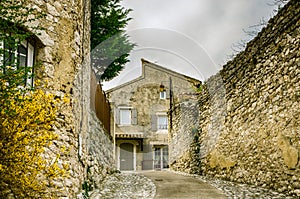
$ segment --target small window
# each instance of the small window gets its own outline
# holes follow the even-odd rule
[[[137,123],[137,110],[133,108],[127,107],[119,107],[118,110],[119,110],[116,116],[116,120],[117,124],[122,125],[136,125]]]
[[[131,123],[131,111],[128,109],[120,109],[120,124],[123,125],[130,125]]]
[[[158,115],[158,120],[157,125],[158,123],[157,129],[160,130],[164,130],[168,129],[168,117],[165,115]]]
[[[160,99],[166,99],[166,91],[161,91],[160,94]]]

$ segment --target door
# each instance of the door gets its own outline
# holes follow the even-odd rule
[[[155,154],[154,163],[154,168],[155,170],[159,170],[163,169],[161,167],[161,148],[155,148],[154,156]]]
[[[120,170],[126,171],[127,170],[134,170],[134,164],[133,166],[134,156],[134,148],[133,144],[128,143],[124,143],[120,145]]]
[[[154,150],[154,169],[156,170],[160,170],[164,168],[168,168],[169,166],[168,150],[168,146],[163,146],[165,147],[155,147]]]

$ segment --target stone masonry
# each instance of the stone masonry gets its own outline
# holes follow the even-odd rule
[[[163,129],[159,129],[157,126],[157,118],[161,115],[167,116],[171,106],[176,102],[185,102],[193,96],[196,100],[195,93],[196,85],[200,85],[200,81],[183,75],[142,59],[142,76],[118,86],[107,91],[108,96],[112,106],[113,114],[112,116],[114,120],[112,123],[116,139],[116,151],[117,167],[122,169],[121,161],[126,162],[125,158],[122,158],[121,144],[126,143],[132,143],[135,147],[133,165],[134,163],[133,170],[145,170],[158,169],[156,166],[160,160],[159,158],[163,158],[164,164],[164,168],[168,167],[168,158],[155,155],[155,150],[159,150],[163,147],[168,148],[168,128],[172,128],[170,123]],[[119,114],[122,107],[128,107],[132,110],[136,110],[136,114],[134,117],[136,121],[130,124],[124,125],[119,123],[120,118]],[[160,90],[162,85],[165,90],[167,96],[163,99],[160,98]]]
[[[190,135],[194,137],[187,142],[183,138],[183,142],[176,145],[191,145],[184,151],[182,156],[171,163],[173,169],[188,172],[194,172],[232,181],[246,183],[271,189],[291,195],[300,196],[300,164],[299,160],[300,140],[300,53],[299,49],[300,43],[300,1],[292,0],[271,19],[266,27],[251,41],[247,45],[246,49],[225,65],[221,71],[204,82],[202,90],[199,94],[199,126],[198,133]],[[179,130],[182,125],[173,130],[179,133],[186,133]],[[186,126],[190,123],[194,125],[191,120],[187,120]],[[190,132],[189,127],[185,131]]]
[[[53,93],[59,98],[66,96],[70,98],[70,102],[60,109],[55,129],[59,136],[59,138],[48,152],[48,157],[56,158],[57,154],[61,154],[59,163],[68,165],[67,176],[55,180],[53,183],[56,187],[48,188],[51,193],[60,198],[75,198],[82,193],[82,185],[86,185],[90,188],[96,188],[106,175],[114,169],[113,165],[112,141],[90,106],[90,89],[91,73],[89,53],[90,53],[90,0],[78,1],[72,0],[68,1],[56,0],[28,0],[33,8],[45,13],[46,17],[33,22],[44,28],[36,37],[37,39],[35,47],[36,51],[35,62],[42,66],[35,68],[36,78],[48,83],[47,92]],[[67,152],[61,152],[60,147],[65,147]]]

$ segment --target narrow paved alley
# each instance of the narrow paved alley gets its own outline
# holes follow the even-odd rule
[[[179,175],[172,172],[162,171],[150,171],[148,172],[143,172],[142,174],[151,179],[155,183],[156,187],[156,194],[155,199],[222,199],[227,198],[224,193],[210,185],[196,178],[189,176]]]
[[[218,179],[214,179],[209,177],[196,175],[192,175],[179,172],[170,171],[166,170],[167,171],[146,171],[141,173],[142,175],[147,177],[151,179],[155,184],[156,188],[156,194],[155,199],[161,199],[172,198],[179,199],[183,198],[188,199],[200,199],[204,198],[207,199],[214,198],[243,199],[250,199],[254,198],[265,199],[296,199],[297,197],[288,196],[282,193],[279,193],[273,190],[246,184],[227,181]]]
[[[193,175],[177,172],[166,170],[162,171],[143,171],[133,172],[133,171],[117,173],[107,176],[104,180],[102,185],[89,193],[90,199],[184,199],[219,199],[223,198],[234,199],[250,199],[254,198],[265,199],[295,199],[298,197],[292,197],[275,191],[252,185],[231,182],[197,175]],[[77,199],[83,199],[81,196]]]

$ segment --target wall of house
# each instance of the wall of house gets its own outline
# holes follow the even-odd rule
[[[206,81],[199,96],[199,137],[195,137],[202,148],[198,151],[199,144],[192,146],[189,151],[198,152],[200,158],[196,159],[190,156],[192,158],[181,157],[188,161],[200,163],[200,173],[228,180],[252,184],[263,187],[269,188],[292,195],[300,196],[300,166],[299,159],[300,141],[299,137],[300,131],[300,56],[299,52],[300,40],[300,5],[299,1],[291,0],[274,18],[270,20],[268,26],[261,31],[255,39],[248,43],[246,49],[226,64],[220,72]],[[187,171],[191,170],[181,166],[176,169]]]
[[[45,13],[46,17],[34,22],[44,28],[37,37],[40,41],[37,51],[36,61],[42,65],[35,68],[36,79],[40,79],[48,84],[47,91],[52,93],[60,98],[67,97],[71,100],[60,109],[55,127],[55,131],[58,133],[59,137],[52,147],[47,153],[54,159],[60,153],[60,164],[68,165],[67,176],[55,179],[53,183],[56,187],[50,187],[49,191],[55,195],[62,198],[74,198],[82,193],[82,184],[88,184],[95,188],[108,173],[114,169],[113,164],[113,146],[112,141],[93,111],[90,107],[91,90],[91,73],[89,53],[90,51],[90,0],[81,1],[69,0],[71,1],[55,0],[29,0],[33,7]],[[66,152],[61,151],[60,147],[66,147]]]
[[[142,60],[144,74],[140,77],[128,83],[126,83],[120,87],[114,88],[108,91],[109,100],[114,107],[113,110],[115,115],[118,106],[128,106],[137,110],[137,125],[122,126],[116,125],[115,128],[115,133],[118,134],[126,133],[130,134],[139,133],[143,133],[143,143],[138,143],[143,145],[143,152],[140,146],[137,147],[137,169],[150,169],[153,168],[147,164],[153,164],[153,161],[153,145],[168,145],[168,130],[163,130],[157,131],[152,129],[152,117],[158,113],[168,113],[170,106],[170,99],[160,99],[160,85],[163,84],[167,92],[170,92],[170,88],[172,88],[174,96],[172,102],[173,103],[186,100],[190,98],[190,94],[195,92],[195,87],[193,86],[200,83],[197,81],[161,67],[149,62],[145,60]]]

